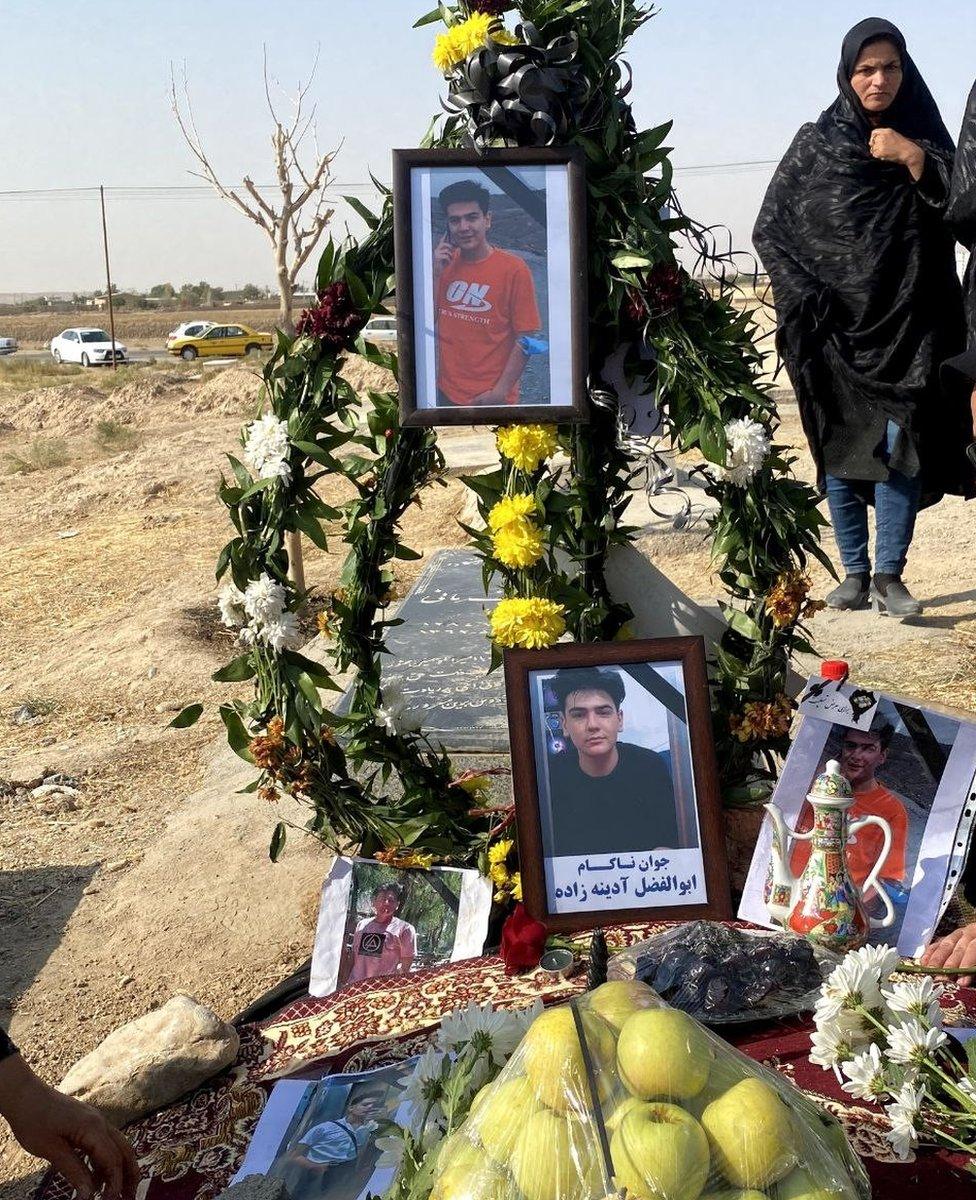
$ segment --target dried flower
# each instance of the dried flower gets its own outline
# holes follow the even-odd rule
[[[490,618],[491,636],[498,646],[537,649],[553,645],[565,631],[565,610],[562,605],[540,598],[511,598],[501,600],[492,612]]]
[[[521,471],[531,473],[538,469],[541,463],[553,455],[557,446],[556,427],[552,425],[510,425],[497,429],[497,442],[500,453],[511,461]]]
[[[811,586],[810,575],[800,570],[789,570],[781,573],[765,598],[765,606],[776,628],[783,628],[793,625],[800,616]]]
[[[318,296],[318,305],[302,312],[296,326],[298,336],[308,336],[319,339],[330,349],[339,350],[350,346],[364,325],[367,317],[355,307],[348,285],[343,279],[328,285]]]
[[[275,771],[279,769],[282,763],[285,749],[284,730],[283,720],[276,715],[268,723],[265,734],[254,737],[250,742],[248,748],[257,766],[261,769]]]
[[[781,693],[771,702],[753,701],[745,705],[741,716],[733,715],[730,719],[730,728],[735,737],[741,742],[774,740],[788,733],[793,713],[793,703],[786,694]]]
[[[407,850],[401,847],[395,847],[377,851],[374,856],[377,860],[395,868],[402,869],[430,870],[436,858],[433,854]]]

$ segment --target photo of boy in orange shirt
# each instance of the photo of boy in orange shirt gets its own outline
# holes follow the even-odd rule
[[[882,817],[889,825],[892,833],[892,843],[879,875],[881,882],[907,888],[906,863],[909,829],[909,818],[904,800],[877,779],[876,773],[884,767],[894,730],[890,723],[868,731],[845,729],[841,738],[840,769],[854,790],[854,802],[848,813],[851,823],[868,816]],[[884,834],[878,826],[870,825],[858,830],[846,848],[847,865],[854,883],[860,888],[873,868],[883,848]],[[791,867],[795,874],[801,873],[809,858],[811,842],[796,842],[791,857]],[[813,810],[805,801],[797,825],[797,832],[808,832],[813,823]]]
[[[520,339],[539,333],[542,328],[532,271],[519,255],[492,245],[488,239],[492,223],[489,190],[473,179],[456,181],[443,189],[437,198],[447,227],[433,251],[437,361],[437,407],[518,405],[521,381],[528,357]]]

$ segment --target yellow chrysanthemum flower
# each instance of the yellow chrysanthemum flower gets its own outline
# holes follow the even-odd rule
[[[542,462],[554,454],[557,446],[555,425],[512,425],[500,428],[497,433],[497,442],[500,453],[514,463],[518,469],[528,473],[535,472]]]
[[[518,902],[522,902],[523,898],[520,872],[516,871],[511,875],[510,884],[510,892],[512,897]]]
[[[514,844],[513,839],[506,839],[497,842],[490,846],[488,852],[488,859],[490,864],[504,863],[508,856]]]
[[[491,31],[497,19],[491,15],[475,12],[464,21],[452,27],[437,37],[432,55],[435,66],[444,74],[484,45],[490,30],[494,36],[502,30]]]
[[[492,507],[488,515],[488,524],[490,529],[495,532],[512,523],[534,516],[537,511],[536,503],[533,495],[523,493],[504,497]]]
[[[510,875],[508,870],[504,863],[494,863],[490,865],[489,872],[490,879],[498,887],[502,887],[509,881]]]
[[[540,598],[513,598],[500,601],[493,611],[490,618],[491,637],[498,646],[510,648],[519,647],[533,649],[544,648],[554,644],[565,631],[565,610],[562,605]]]
[[[529,521],[520,520],[509,523],[495,533],[493,540],[493,553],[495,558],[505,566],[513,569],[530,567],[539,561],[543,554],[543,539],[540,529]]]

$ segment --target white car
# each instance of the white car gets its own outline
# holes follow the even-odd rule
[[[87,367],[111,362],[113,355],[113,343],[108,333],[102,329],[92,328],[71,328],[63,331],[50,342],[50,350],[55,363],[74,362]],[[116,360],[124,362],[128,360],[127,348],[117,339],[114,343],[114,356]]]
[[[167,335],[169,341],[179,338],[188,337],[199,337],[209,329],[214,327],[215,323],[208,320],[193,320],[179,325]]]
[[[395,345],[397,341],[397,322],[394,316],[372,316],[363,329],[363,336],[365,340],[381,345]]]
[[[0,356],[11,354],[17,351],[18,347],[18,342],[15,338],[0,337]]]

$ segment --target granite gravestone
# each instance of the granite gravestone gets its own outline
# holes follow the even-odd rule
[[[421,720],[423,732],[437,745],[451,752],[507,752],[509,744],[502,670],[489,674],[488,613],[501,596],[497,588],[485,597],[480,559],[466,550],[440,550],[434,554],[395,615],[405,622],[389,631],[387,644],[390,654],[383,658],[383,685],[400,687],[409,714]],[[348,695],[343,698],[339,711],[348,707]]]

